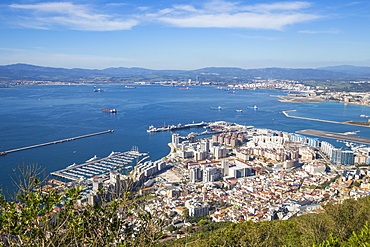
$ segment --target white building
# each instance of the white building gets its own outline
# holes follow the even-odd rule
[[[303,169],[307,172],[311,174],[320,173],[321,173],[325,172],[326,168],[327,167],[323,164],[319,163],[315,164],[307,164],[303,166]]]

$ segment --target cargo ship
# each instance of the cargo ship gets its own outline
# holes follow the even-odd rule
[[[117,113],[117,110],[115,109],[110,109],[104,108],[106,109],[102,109],[102,112],[115,113]]]

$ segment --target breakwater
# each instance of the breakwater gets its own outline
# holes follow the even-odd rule
[[[9,153],[21,151],[29,149],[36,148],[49,145],[56,144],[69,141],[75,140],[88,137],[114,132],[114,130],[108,130],[106,131],[105,131],[89,134],[73,137],[70,138],[53,141],[40,144],[33,145],[15,149],[0,152],[0,155],[5,155]]]

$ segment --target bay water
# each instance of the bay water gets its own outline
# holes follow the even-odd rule
[[[7,154],[0,157],[0,186],[4,189],[12,190],[11,176],[12,170],[20,164],[28,164],[37,163],[45,168],[45,176],[49,173],[66,167],[74,163],[81,164],[93,156],[106,157],[113,151],[123,152],[131,150],[134,145],[142,152],[149,153],[151,160],[156,160],[168,154],[169,150],[167,143],[171,142],[171,132],[146,133],[150,125],[157,127],[161,126],[223,120],[263,128],[292,132],[304,129],[311,129],[336,132],[359,131],[357,136],[370,137],[370,128],[319,122],[285,117],[282,111],[289,110],[298,110],[290,115],[336,121],[340,122],[350,120],[367,121],[359,115],[370,115],[370,108],[366,106],[333,102],[313,103],[298,103],[280,102],[275,96],[288,94],[284,91],[274,90],[238,90],[234,93],[209,86],[190,87],[189,90],[181,90],[177,87],[154,85],[139,85],[134,88],[128,88],[123,85],[98,85],[103,91],[94,93],[94,85],[39,85],[0,89],[0,152],[17,148],[113,129],[114,132]],[[203,129],[185,129],[176,131],[183,135],[193,132],[201,132]],[[103,108],[117,109],[117,114],[102,112]],[[326,139],[337,146],[342,145],[333,140]],[[221,110],[210,109],[221,105]]]

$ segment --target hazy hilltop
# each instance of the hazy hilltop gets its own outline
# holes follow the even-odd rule
[[[339,66],[331,66],[319,68],[321,70],[325,70],[330,71],[343,73],[350,74],[354,76],[366,77],[370,77],[370,67],[362,66],[343,65]]]
[[[75,68],[71,69],[47,67],[24,64],[0,65],[0,80],[4,81],[15,80],[44,80],[57,81],[61,80],[68,81],[73,81],[85,79],[92,79],[98,77],[104,77],[115,78],[116,82],[130,82],[144,80],[185,80],[189,79],[202,81],[223,81],[227,82],[232,81],[245,81],[257,78],[266,79],[310,80],[330,80],[366,79],[370,77],[370,67],[350,66],[349,65],[325,67],[316,69],[271,68],[251,69],[246,69],[230,67],[211,67],[194,70],[155,70],[143,68],[128,68],[124,67],[100,69],[87,69]]]

